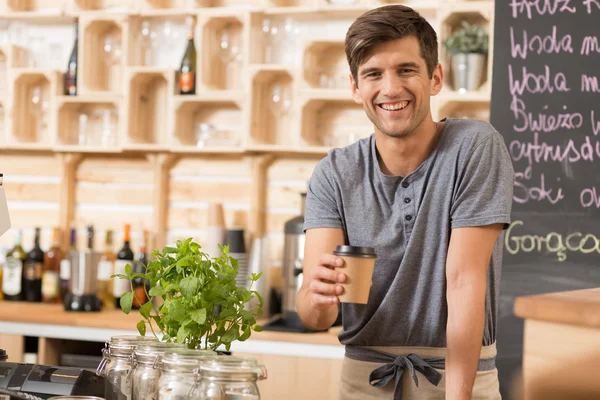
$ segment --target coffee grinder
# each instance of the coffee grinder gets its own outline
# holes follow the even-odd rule
[[[66,311],[81,311],[90,312],[101,311],[102,303],[97,294],[97,270],[102,254],[93,250],[93,228],[90,224],[88,227],[88,246],[85,250],[69,252],[68,256],[70,264],[71,275],[70,290],[66,295],[64,301],[64,307]]]

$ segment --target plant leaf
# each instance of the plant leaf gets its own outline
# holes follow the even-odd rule
[[[155,286],[150,289],[149,294],[150,296],[155,297],[164,295],[165,291],[165,289],[161,286]]]
[[[243,334],[240,336],[238,340],[240,341],[244,341],[248,339],[249,338],[251,334],[251,330],[250,327],[246,327],[244,330]]]
[[[129,276],[133,275],[132,274],[132,266],[128,263],[127,265],[126,263],[125,269],[125,273]]]
[[[137,326],[137,329],[141,336],[145,336],[146,330],[146,325],[144,320],[142,320],[138,322],[136,326]]]
[[[254,324],[252,327],[252,328],[255,332],[259,332],[263,331],[263,330],[262,326],[258,325],[259,324]]]
[[[236,340],[240,335],[239,334],[239,328],[238,324],[234,323],[232,327],[230,327],[228,331],[222,336],[222,341],[225,343],[231,343],[231,342]]]
[[[197,292],[198,286],[198,279],[195,277],[188,277],[183,279],[182,279],[180,283],[181,294],[185,297],[189,299],[193,297]]]
[[[142,316],[147,319],[148,318],[149,318],[153,305],[151,301],[149,301],[147,302],[141,306],[139,311]]]
[[[173,247],[167,246],[166,245],[163,249],[163,254],[174,254],[178,253],[178,249]]]
[[[197,324],[201,325],[205,323],[207,315],[206,309],[199,309],[195,310],[192,310],[189,314],[190,318],[196,322]]]
[[[185,326],[181,326],[178,331],[176,339],[177,343],[185,343],[185,339],[186,339],[189,333],[186,327]]]
[[[125,314],[129,314],[131,310],[134,294],[133,292],[126,292],[121,296],[120,300],[120,304],[121,308]]]

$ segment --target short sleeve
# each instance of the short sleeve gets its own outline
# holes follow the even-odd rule
[[[331,177],[332,174],[331,162],[327,156],[317,164],[309,181],[306,199],[305,212],[304,230],[316,228],[343,228],[343,225],[338,205],[337,196],[339,189]]]
[[[480,226],[498,223],[503,223],[505,229],[509,227],[512,204],[514,171],[506,145],[499,134],[495,133],[492,136],[476,145],[470,155],[464,162],[460,172],[454,192],[451,210],[451,228],[474,226]]]

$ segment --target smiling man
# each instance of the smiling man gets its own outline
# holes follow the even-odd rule
[[[487,122],[446,118],[437,122],[431,118],[430,99],[442,90],[443,72],[438,62],[436,33],[425,19],[407,6],[393,5],[372,10],[359,17],[348,30],[345,43],[354,100],[362,106],[374,126],[374,134],[347,147],[333,150],[316,167],[310,180],[306,202],[305,225],[306,236],[303,285],[297,296],[297,309],[304,324],[315,329],[328,329],[336,319],[346,275],[333,269],[343,266],[343,260],[331,253],[340,244],[373,247],[377,256],[368,304],[342,303],[343,328],[338,337],[346,349],[340,385],[340,399],[442,399],[500,399],[497,371],[495,367],[497,320],[503,232],[510,224],[514,171],[503,138]]]

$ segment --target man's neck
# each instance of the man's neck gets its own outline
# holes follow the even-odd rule
[[[437,123],[430,119],[408,136],[399,138],[390,137],[380,132],[375,132],[376,142],[376,146],[380,168],[384,174],[392,176],[407,176],[419,167],[427,158],[433,150],[436,144],[444,122]]]

